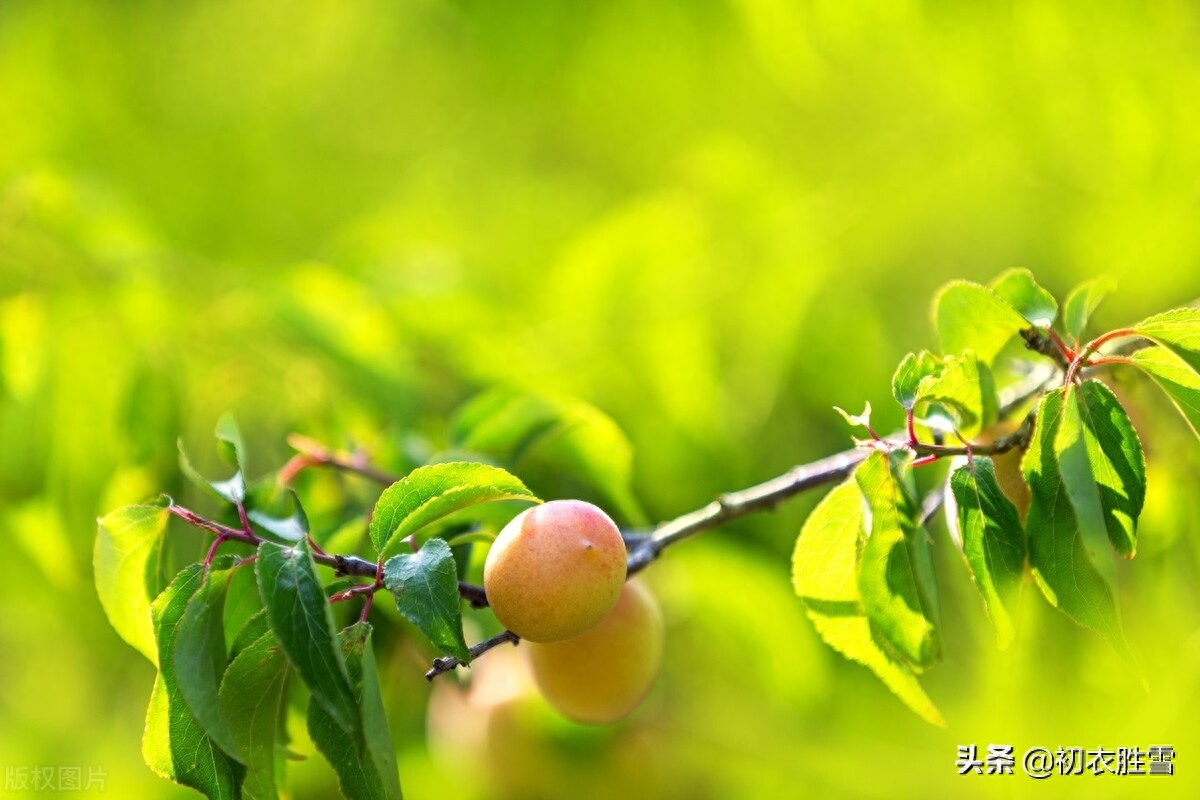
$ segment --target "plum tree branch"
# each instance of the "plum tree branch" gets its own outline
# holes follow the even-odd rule
[[[772,509],[782,501],[813,488],[844,479],[870,454],[871,450],[857,447],[791,469],[785,474],[742,490],[724,494],[703,507],[661,524],[647,537],[634,544],[630,549],[627,564],[628,575],[636,574],[653,562],[666,547],[702,531],[716,527],[730,520],[759,511]],[[1001,405],[1000,418],[1005,419],[1056,382],[1059,374],[1056,370],[1051,377],[1039,376],[1015,388]],[[973,453],[999,453],[1026,444],[1032,431],[1033,417],[1029,416],[1017,431],[989,445],[972,448]],[[948,456],[966,454],[968,448],[926,444],[919,444],[911,449],[922,455]],[[905,430],[879,440],[884,446],[909,447],[908,434]]]
[[[508,643],[516,644],[520,643],[520,637],[510,631],[506,630],[469,648],[471,662],[493,648]],[[427,680],[431,681],[439,675],[451,671],[465,664],[457,658],[450,656],[434,659],[432,668],[424,674]]]
[[[803,492],[846,478],[869,454],[872,448],[855,447],[794,468],[784,474],[748,488],[723,494],[703,507],[660,524],[650,534],[624,534],[627,547],[627,574],[631,577],[647,567],[670,545],[739,517],[774,508],[781,502]],[[293,436],[290,441],[299,452],[280,473],[280,483],[289,483],[299,471],[310,466],[324,466],[350,471],[389,485],[394,477],[367,464],[359,454],[352,457],[336,455],[319,443]],[[1032,427],[1032,415],[1028,415],[1019,430],[991,444],[971,447],[957,447],[912,442],[907,429],[869,444],[893,448],[908,448],[917,454],[938,457],[971,453],[998,453],[1027,443]],[[313,544],[313,561],[332,568],[337,575],[371,578],[376,584],[342,592],[346,597],[362,593],[370,597],[378,587],[380,564],[357,556],[328,554]],[[171,513],[217,537],[212,550],[224,541],[236,541],[257,546],[263,541],[244,519],[241,530],[202,517],[185,508],[172,505]],[[1010,391],[999,412],[1003,420],[1058,381],[1061,373],[1055,369],[1053,376],[1039,375]],[[499,645],[519,642],[519,636],[506,630],[469,648],[471,661]],[[460,580],[457,585],[460,596],[477,609],[489,605],[483,588]],[[464,664],[455,657],[436,658],[426,676],[429,681]],[[937,509],[937,500],[927,505],[926,516],[931,516]]]

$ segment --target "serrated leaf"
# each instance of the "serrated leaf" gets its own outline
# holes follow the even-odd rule
[[[824,641],[844,656],[869,668],[912,711],[933,724],[944,725],[943,719],[907,665],[889,655],[879,644],[863,609],[857,579],[859,553],[865,536],[864,499],[855,477],[851,476],[828,494],[806,520],[793,552],[792,571],[794,587],[817,631]]]
[[[377,502],[370,524],[370,536],[381,559],[392,554],[406,537],[416,533],[429,524],[449,514],[475,504],[503,500],[525,500],[536,503],[542,502],[518,479],[499,467],[469,462],[448,462],[419,468],[387,488]]]
[[[198,563],[182,570],[152,604],[152,614],[158,645],[158,660],[161,668],[153,687],[143,740],[143,755],[147,764],[156,774],[180,784],[194,788],[211,798],[235,800],[241,796],[239,787],[244,773],[241,765],[227,756],[205,732],[193,716],[178,687],[174,655],[176,629],[192,597],[203,585],[203,568]]]
[[[1009,304],[1033,326],[1045,328],[1051,326],[1057,316],[1058,304],[1052,295],[1038,284],[1030,270],[1023,268],[1015,268],[1004,272],[992,281],[989,287],[994,293]]]
[[[909,353],[902,360],[892,378],[892,392],[898,403],[907,410],[911,410],[917,401],[919,386],[926,377],[935,376],[941,372],[941,365],[938,359],[926,349],[917,354]]]
[[[1136,525],[1144,503],[1146,490],[1146,465],[1140,441],[1129,417],[1109,387],[1097,380],[1088,380],[1078,389],[1092,479],[1097,487],[1109,543],[1122,555],[1132,559],[1136,551]]]
[[[469,663],[470,657],[462,629],[461,612],[456,565],[450,547],[444,540],[434,538],[428,540],[417,553],[395,556],[384,565],[384,585],[395,596],[398,608],[403,616],[415,625],[441,651],[457,658],[464,663]]]
[[[241,791],[246,800],[275,800],[278,796],[276,773],[278,758],[276,743],[277,721],[281,708],[287,672],[287,661],[273,634],[264,626],[260,635],[246,646],[232,659],[221,683],[219,691],[220,710],[229,723],[240,759],[247,767]]]
[[[1063,307],[1063,321],[1064,329],[1072,341],[1079,342],[1091,318],[1100,304],[1115,289],[1115,282],[1109,278],[1100,278],[1088,281],[1076,287],[1068,294]]]
[[[984,364],[990,366],[1008,341],[1030,325],[1019,312],[987,287],[967,281],[954,281],[943,287],[934,299],[934,323],[944,353],[958,353],[972,349]]]
[[[917,389],[914,405],[924,423],[935,429],[953,429],[966,438],[974,437],[997,420],[999,407],[998,398],[990,370],[969,350],[958,356],[948,356],[938,362],[936,371],[922,378]]]
[[[221,712],[217,694],[227,663],[223,620],[226,595],[235,560],[234,556],[225,556],[218,559],[203,572],[201,585],[189,600],[184,614],[177,625],[174,650],[175,668],[179,688],[195,719],[214,742],[231,757],[238,759],[239,753],[230,725]]]
[[[360,622],[340,632],[339,638],[361,713],[365,735],[364,745],[356,749],[320,705],[310,702],[307,719],[308,729],[313,742],[335,769],[342,794],[348,798],[372,800],[401,800],[401,793],[390,730],[385,714],[371,642],[372,629],[368,622]]]
[[[874,452],[855,471],[854,476],[868,504],[870,530],[862,553],[858,579],[858,587],[866,615],[873,625],[897,651],[918,672],[932,665],[940,655],[936,582],[934,577],[929,536],[919,522],[920,510],[894,472],[887,453]]]
[[[632,490],[633,447],[614,419],[589,404],[576,400],[559,400],[508,388],[497,388],[472,398],[456,414],[450,429],[451,444],[457,449],[485,454],[523,474],[536,473],[540,466],[551,474],[576,476],[590,488],[595,487],[631,525],[646,525],[645,515]]]
[[[957,469],[951,476],[950,485],[955,501],[957,523],[964,555],[997,633],[999,646],[1004,649],[1011,643],[1014,633],[1010,609],[1015,600],[1023,576],[1026,554],[1024,531],[1016,508],[1004,494],[997,481],[993,461],[986,457],[975,457],[970,464]]]
[[[166,505],[130,505],[116,510],[99,519],[93,554],[94,574],[98,596],[105,613],[115,631],[128,643],[157,665],[158,651],[151,614],[151,600],[156,595],[159,552],[170,515]]]
[[[1182,359],[1164,347],[1156,346],[1135,352],[1132,356],[1133,363],[1146,372],[1170,398],[1196,436],[1200,438],[1200,375]]]
[[[1200,373],[1200,308],[1187,307],[1167,311],[1153,316],[1137,324],[1134,329],[1140,334],[1168,347],[1188,364],[1194,370]]]
[[[1025,521],[1030,565],[1036,580],[1047,600],[1078,623],[1103,635],[1121,655],[1129,657],[1122,630],[1113,587],[1104,578],[1087,555],[1074,508],[1064,485],[1056,453],[1058,434],[1064,416],[1063,389],[1056,389],[1043,397],[1037,413],[1034,436],[1022,462],[1022,469],[1031,490],[1031,504]]]
[[[1061,481],[1073,509],[1082,548],[1088,560],[1108,587],[1115,593],[1116,582],[1114,561],[1098,490],[1090,462],[1078,393],[1074,385],[1064,389],[1060,401],[1061,411],[1053,444]]]
[[[301,541],[294,547],[286,547],[265,541],[259,546],[256,571],[268,622],[289,661],[316,699],[345,732],[357,738],[362,734],[358,712],[341,649],[337,644],[333,615],[323,587],[318,579],[306,539]]]

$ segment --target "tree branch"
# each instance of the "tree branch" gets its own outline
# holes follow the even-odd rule
[[[870,454],[868,449],[854,448],[792,469],[785,474],[749,488],[722,495],[705,507],[660,524],[651,535],[630,548],[627,564],[627,573],[632,576],[645,568],[668,546],[704,530],[718,526],[727,521],[758,511],[772,509],[782,501],[810,489],[844,479]],[[999,417],[1003,419],[1015,412],[1057,380],[1059,374],[1056,370],[1051,377],[1039,376],[1014,389],[1001,405]],[[1017,431],[989,445],[972,448],[973,454],[1000,453],[1027,444],[1033,425],[1033,416],[1031,412]],[[913,449],[919,454],[942,456],[966,454],[968,448],[925,444],[919,444]],[[903,448],[909,444],[907,430],[879,440],[887,444]]]
[[[520,638],[510,631],[506,630],[501,633],[477,644],[469,649],[471,662],[484,653],[496,647],[510,642],[516,644],[520,643]],[[432,668],[425,674],[426,680],[431,681],[439,675],[453,670],[465,664],[456,657],[449,656],[435,659]]]
[[[326,467],[357,474],[382,485],[387,486],[397,481],[399,477],[372,466],[367,460],[365,454],[358,452],[349,455],[334,452],[321,443],[297,433],[293,433],[287,437],[288,444],[298,452],[279,472],[277,480],[281,486],[290,485],[297,475],[306,468],[314,466]]]
[[[644,569],[672,544],[733,519],[764,510],[770,510],[783,501],[808,490],[846,478],[871,453],[870,448],[857,447],[791,469],[785,474],[745,489],[724,494],[704,507],[659,524],[650,534],[623,533],[627,548],[627,576],[632,576]],[[335,455],[322,445],[294,434],[288,441],[300,452],[280,473],[280,483],[285,485],[307,466],[327,466],[350,471],[389,485],[397,478],[369,465],[360,455],[349,458]],[[999,453],[1028,444],[1034,418],[1031,411],[1018,430],[988,445],[958,447],[913,442],[907,430],[869,444],[910,449],[917,454],[938,458],[951,455]],[[345,597],[363,594],[370,598],[378,587],[382,564],[352,555],[331,555],[314,546],[313,561],[334,569],[336,575],[372,578],[373,586],[356,587],[341,594]],[[252,532],[247,521],[241,531],[206,519],[186,509],[172,505],[171,513],[217,536],[214,547],[229,539],[257,546],[264,540]],[[1003,420],[1062,378],[1057,369],[1052,376],[1035,376],[1007,393],[999,412]],[[471,660],[502,644],[520,642],[519,636],[507,630],[473,646],[469,651]],[[484,588],[459,580],[458,594],[477,609],[489,605]],[[463,664],[457,657],[437,657],[425,677],[430,680]],[[928,498],[924,518],[934,514],[941,499]]]

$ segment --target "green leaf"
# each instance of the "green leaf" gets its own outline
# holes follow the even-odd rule
[[[306,540],[291,548],[265,541],[259,546],[256,570],[268,622],[289,661],[317,700],[344,731],[356,737],[361,735],[359,715],[341,650],[337,645],[334,621],[325,591],[318,579]]]
[[[178,443],[179,467],[184,476],[195,486],[214,499],[230,503],[237,503],[245,498],[245,486],[241,471],[237,472],[227,480],[211,480],[200,473],[193,465],[181,439]]]
[[[1136,551],[1136,525],[1144,503],[1146,491],[1146,467],[1141,443],[1126,412],[1110,388],[1098,380],[1088,380],[1077,390],[1084,427],[1085,440],[1092,481],[1096,487],[1109,543],[1122,555],[1132,559]]]
[[[217,694],[227,662],[223,621],[226,594],[236,558],[227,555],[218,559],[204,571],[201,585],[189,601],[175,632],[175,669],[179,688],[194,717],[211,739],[229,755],[238,759],[239,752],[228,722],[221,712]]]
[[[227,413],[219,418],[214,432],[217,439],[219,453],[226,462],[237,469],[244,477],[247,473],[247,466],[246,449],[241,431],[233,416]]]
[[[1187,307],[1164,312],[1142,321],[1135,326],[1137,333],[1152,339],[1169,348],[1184,360],[1194,370],[1200,373],[1200,308]]]
[[[465,462],[448,462],[419,468],[387,488],[378,500],[370,525],[370,536],[381,559],[393,553],[405,538],[448,514],[479,503],[514,499],[541,502],[519,479],[500,468],[484,464]]]
[[[998,418],[998,398],[990,370],[980,362],[972,351],[966,351],[960,356],[948,356],[937,363],[937,371],[922,378],[918,386],[914,405],[924,423],[935,429],[951,429],[968,438],[974,437]]]
[[[1200,375],[1183,360],[1172,352],[1161,346],[1156,346],[1135,352],[1131,358],[1136,365],[1150,375],[1154,380],[1170,398],[1197,437],[1200,437]]]
[[[859,556],[865,535],[864,498],[853,475],[829,493],[818,505],[805,522],[793,552],[792,569],[794,587],[817,631],[824,641],[844,656],[869,668],[912,711],[933,724],[945,725],[941,715],[925,693],[908,665],[890,655],[879,643],[880,636],[874,632],[863,608],[857,579]]]
[[[1099,305],[1115,287],[1115,282],[1109,278],[1100,278],[1088,281],[1078,286],[1068,294],[1063,307],[1063,319],[1064,329],[1072,341],[1079,342],[1092,316]]]
[[[384,585],[395,596],[400,613],[425,634],[442,652],[454,656],[464,663],[469,663],[470,657],[462,629],[461,612],[456,565],[449,545],[443,539],[433,538],[427,541],[417,553],[394,556],[384,565]]]
[[[241,761],[246,765],[246,773],[242,788],[243,796],[248,800],[275,800],[278,795],[276,776],[278,757],[276,743],[278,717],[280,713],[287,672],[287,661],[274,635],[264,627],[262,634],[242,649],[231,661],[219,689],[219,701],[222,714],[228,720]]]
[[[944,353],[959,353],[969,349],[974,351],[985,365],[990,366],[1008,341],[1030,325],[1019,312],[987,287],[967,281],[954,281],[943,287],[934,299],[934,323]]]
[[[845,420],[847,424],[853,427],[861,427],[865,428],[869,431],[871,426],[870,417],[872,412],[872,408],[870,402],[866,400],[863,412],[857,415],[851,415],[840,407],[834,406],[834,410]]]
[[[924,350],[918,354],[908,353],[901,362],[892,378],[892,392],[898,403],[907,410],[911,410],[917,401],[920,384],[926,377],[938,375],[941,371],[941,363],[931,352]]]
[[[371,642],[372,629],[368,622],[360,622],[340,632],[339,638],[359,706],[366,735],[364,745],[356,748],[319,704],[310,701],[307,719],[309,733],[314,743],[335,769],[342,794],[348,798],[362,799],[400,800],[401,793],[390,730],[385,714]]]
[[[191,599],[204,583],[204,569],[197,564],[184,569],[155,600],[151,608],[158,646],[158,660],[161,667],[153,687],[143,740],[143,755],[147,764],[157,775],[196,789],[210,798],[239,799],[243,767],[227,756],[205,732],[193,716],[179,689],[175,672],[175,633]]]
[[[129,505],[116,510],[99,519],[93,554],[94,575],[99,599],[112,627],[128,643],[156,664],[158,652],[150,610],[152,601],[157,589],[157,577],[162,538],[170,516],[166,505]]]
[[[576,475],[588,488],[595,487],[631,525],[646,525],[645,515],[632,490],[633,447],[614,419],[589,404],[576,400],[554,399],[509,388],[497,388],[472,398],[457,412],[451,425],[450,438],[454,448],[485,454],[498,459],[501,464],[525,475],[543,470],[551,476]]]
[[[306,515],[294,490],[289,487],[281,487],[273,476],[251,488],[246,501],[248,519],[270,538],[289,543],[297,542],[309,533],[309,523]]]
[[[230,647],[230,661],[235,660],[240,653],[250,646],[271,629],[264,608],[249,617],[234,637]]]
[[[929,536],[919,522],[920,510],[896,475],[886,453],[874,452],[856,468],[855,478],[867,502],[870,512],[870,532],[863,550],[857,584],[867,617],[899,654],[919,672],[933,664],[940,655],[936,582],[934,577]]]
[[[1080,406],[1075,386],[1065,388],[1059,404],[1061,410],[1057,425],[1057,431],[1053,444],[1061,482],[1073,510],[1083,552],[1109,589],[1115,593],[1116,579],[1114,562],[1098,491],[1090,462]]]
[[[955,502],[958,528],[964,555],[997,633],[999,646],[1004,649],[1012,642],[1014,631],[1009,608],[1013,606],[1023,575],[1026,555],[1025,536],[1016,508],[1003,493],[997,481],[993,461],[986,457],[977,457],[951,474],[950,486]]]
[[[1013,307],[1033,326],[1045,328],[1051,326],[1057,316],[1058,306],[1053,296],[1036,282],[1033,275],[1027,268],[1009,269],[993,280],[989,287],[994,293]]]
[[[1064,485],[1056,453],[1060,430],[1065,414],[1062,388],[1044,395],[1038,409],[1034,436],[1022,462],[1022,469],[1031,490],[1031,502],[1026,521],[1026,529],[1030,563],[1035,579],[1049,602],[1080,624],[1102,634],[1121,655],[1129,657],[1122,630],[1113,587],[1098,571],[1086,552],[1075,510]],[[1070,439],[1080,436],[1076,433],[1064,438],[1063,444],[1077,447]]]

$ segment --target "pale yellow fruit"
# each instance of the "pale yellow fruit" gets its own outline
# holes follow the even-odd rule
[[[544,697],[564,715],[579,722],[598,724],[611,723],[630,713],[642,700],[650,689],[661,665],[663,645],[663,620],[657,601],[639,581],[632,580],[627,582],[615,607],[599,624],[580,636],[564,641],[544,644],[532,643],[524,646],[531,663],[535,680]]]
[[[524,511],[506,525],[492,545],[484,566],[484,585],[489,603],[498,620],[521,638],[531,642],[553,642],[575,637],[599,623],[617,602],[626,578],[626,548],[616,524],[600,509],[592,504],[575,500],[552,501]]]

